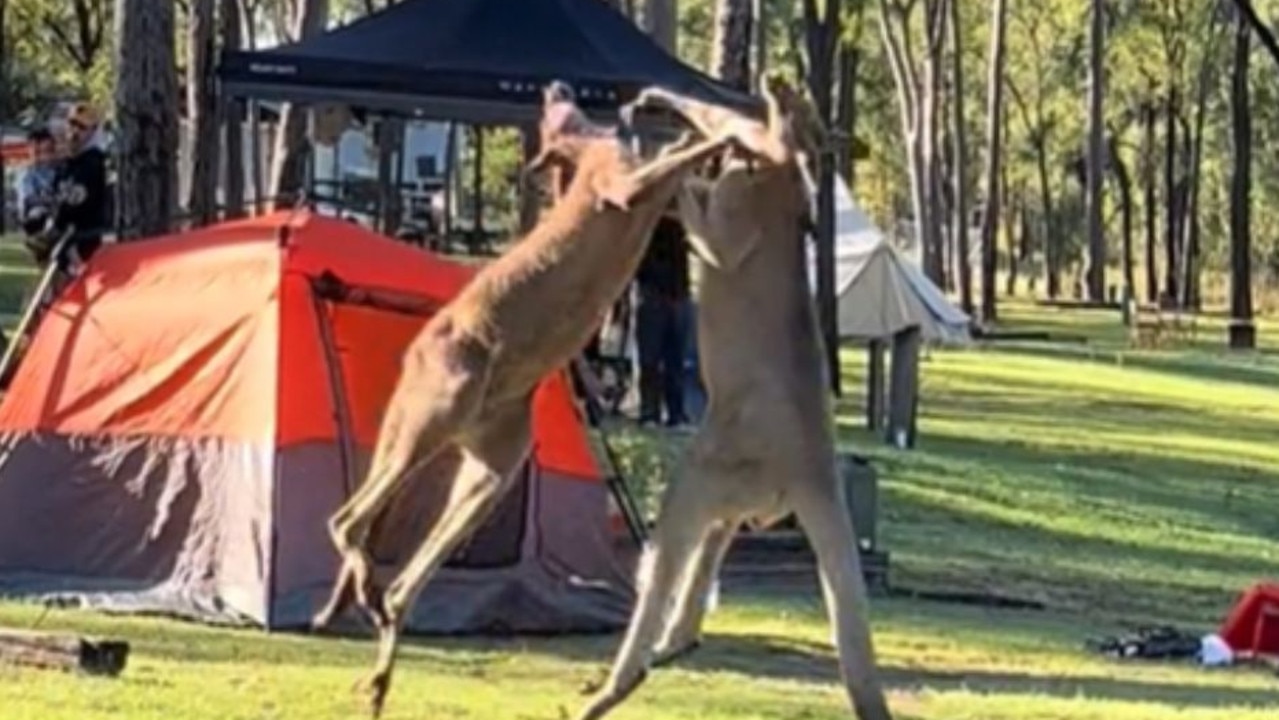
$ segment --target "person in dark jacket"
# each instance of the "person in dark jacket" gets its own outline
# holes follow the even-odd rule
[[[674,427],[688,423],[684,402],[684,367],[691,313],[689,261],[684,227],[668,213],[659,220],[647,252],[637,272],[636,338],[639,361],[640,424],[656,424],[663,421],[662,410],[665,406],[665,424]]]
[[[73,238],[67,256],[58,259],[60,269],[65,273],[74,266],[88,261],[101,245],[107,228],[108,191],[106,154],[98,143],[98,117],[89,105],[81,103],[72,108],[67,119],[68,157],[61,163],[55,179],[56,206],[53,222],[55,239],[70,231]]]

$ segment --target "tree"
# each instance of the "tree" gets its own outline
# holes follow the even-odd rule
[[[1251,145],[1252,127],[1249,88],[1250,29],[1249,14],[1241,9],[1236,13],[1230,101],[1232,126],[1233,158],[1230,193],[1230,222],[1231,272],[1229,345],[1234,348],[1251,348],[1255,346],[1255,334],[1251,293],[1251,221],[1250,208],[1252,188],[1251,177]]]
[[[92,72],[106,45],[105,31],[111,26],[112,0],[17,0],[13,3],[15,12],[26,19],[30,28],[40,35],[41,41],[46,43],[73,63],[78,72],[86,75]]]
[[[835,215],[834,198],[835,170],[832,154],[824,151],[817,159],[816,238],[816,286],[817,306],[827,364],[828,379],[835,394],[840,395],[842,387],[839,357],[837,308],[834,284],[835,278],[834,240],[835,234]],[[827,0],[819,7],[817,0],[804,0],[803,5],[808,73],[806,78],[809,93],[819,120],[826,128],[832,125],[834,107],[832,93],[835,53],[840,34],[841,0]]]
[[[1087,198],[1086,202],[1088,251],[1084,290],[1087,299],[1097,302],[1105,300],[1106,243],[1103,224],[1103,191],[1105,172],[1104,88],[1105,82],[1105,30],[1106,0],[1091,0],[1090,51],[1088,103],[1089,122],[1087,152]]]
[[[306,136],[307,110],[292,103],[287,103],[283,106],[276,138],[270,188],[274,203],[289,205],[304,184],[304,169],[311,145]],[[326,28],[329,15],[329,0],[297,0],[289,39],[295,41],[303,40],[322,34]]]
[[[941,76],[939,66],[944,37],[945,0],[924,0],[921,6],[914,0],[880,0],[880,29],[897,89],[898,103],[906,149],[916,241],[919,246],[925,272],[938,284],[942,282],[940,201],[936,176],[939,164],[937,154],[938,106]],[[921,58],[914,57],[912,39],[916,8],[922,10],[925,41]]]
[[[986,203],[982,226],[981,267],[982,280],[981,303],[981,315],[983,322],[990,323],[996,319],[996,273],[997,229],[1000,216],[1000,178],[1002,139],[1004,45],[1007,8],[1007,0],[995,0],[992,10],[988,91],[986,194]]]
[[[1159,296],[1159,280],[1157,268],[1158,242],[1157,202],[1158,172],[1156,129],[1158,117],[1158,107],[1152,100],[1143,104],[1140,110],[1142,129],[1141,156],[1140,162],[1144,200],[1145,222],[1145,243],[1144,266],[1146,297],[1147,302],[1156,303]]]
[[[675,54],[677,49],[677,21],[676,0],[644,0],[641,21],[641,26],[656,42],[670,53]],[[627,8],[619,7],[623,12],[627,12]],[[720,6],[725,3],[720,0]]]
[[[1258,36],[1262,44],[1275,62],[1279,64],[1279,44],[1274,35],[1260,18],[1252,3],[1248,0],[1233,0],[1239,17],[1237,23],[1242,22],[1252,29]],[[1240,61],[1236,53],[1236,63]]]
[[[1018,3],[1012,16],[1014,31],[1004,42],[1013,46],[1010,54],[1014,61],[1007,69],[1005,84],[1021,127],[1022,140],[1030,166],[1026,173],[1038,191],[1038,232],[1046,297],[1053,299],[1059,298],[1066,253],[1065,240],[1067,233],[1062,201],[1057,200],[1057,187],[1061,174],[1056,167],[1056,147],[1068,140],[1072,130],[1068,120],[1076,115],[1073,108],[1065,109],[1067,98],[1073,106],[1077,92],[1063,92],[1064,80],[1073,77],[1073,60],[1077,47],[1082,47],[1082,36],[1068,19],[1058,17],[1050,5]]]
[[[1120,195],[1121,227],[1122,248],[1121,263],[1124,290],[1122,310],[1125,326],[1131,322],[1129,300],[1135,296],[1135,277],[1133,251],[1133,234],[1132,221],[1133,209],[1131,176],[1120,152],[1119,132],[1112,130],[1108,140],[1106,160],[1114,173]]]
[[[190,0],[188,27],[187,100],[188,121],[190,132],[191,172],[187,210],[195,226],[205,225],[216,219],[219,144],[216,93],[214,86],[213,61],[215,50],[215,20],[216,0]]]
[[[144,0],[117,0],[116,13],[115,90],[115,111],[117,123],[117,224],[122,238],[160,234],[168,230],[176,205],[176,159],[178,142],[177,81],[175,54],[175,8],[173,3]]]
[[[972,288],[972,274],[968,228],[969,223],[967,147],[966,118],[964,100],[966,91],[963,66],[963,30],[959,0],[949,0],[952,67],[952,84],[954,91],[952,125],[952,135],[954,143],[953,177],[954,211],[952,217],[952,230],[955,236],[956,262],[955,266],[962,309],[971,317],[974,311]],[[1002,42],[1000,52],[1002,57]]]
[[[244,180],[243,103],[226,101],[221,104],[225,159],[224,170],[224,193],[227,218],[236,218],[244,215],[245,187]],[[239,0],[221,0],[220,13],[220,43],[223,49],[239,49],[242,45],[241,23],[243,19]]]
[[[752,27],[754,22],[751,0],[715,0],[714,38],[712,48],[711,73],[725,82],[738,88],[749,89],[752,77],[751,58],[751,47]],[[666,0],[650,0],[649,5],[661,4]]]

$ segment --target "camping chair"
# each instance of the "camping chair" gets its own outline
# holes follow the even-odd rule
[[[40,279],[24,310],[23,314],[13,334],[6,344],[3,357],[0,361],[0,390],[7,389],[18,361],[38,320],[47,306],[52,303],[52,289],[59,273],[59,263],[75,233],[75,227],[68,227],[53,246]]]
[[[620,338],[613,352],[604,353],[602,336],[593,357],[585,357],[592,376],[589,389],[607,416],[615,417],[621,415],[621,406],[630,392],[634,370],[632,362],[627,353],[631,331],[631,315],[628,303],[623,299],[615,303],[603,327],[614,326],[616,335]]]

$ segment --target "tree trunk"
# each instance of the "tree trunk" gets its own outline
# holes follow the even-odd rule
[[[751,0],[751,16],[753,20],[750,37],[751,51],[750,61],[751,73],[751,89],[759,88],[768,53],[767,44],[768,35],[767,30],[767,4],[765,0]]]
[[[1001,204],[1003,208],[1001,221],[1007,243],[1008,272],[1006,276],[1005,295],[1010,297],[1015,295],[1019,272],[1019,243],[1017,230],[1018,206],[1022,200],[1020,192],[1014,195],[1010,186],[1008,170],[1008,163],[1002,163],[1001,168],[1001,196],[1004,200]]]
[[[1182,306],[1197,310],[1201,308],[1200,267],[1201,224],[1199,208],[1203,146],[1209,88],[1215,86],[1217,78],[1212,60],[1217,56],[1212,52],[1217,34],[1217,14],[1213,13],[1208,33],[1208,45],[1199,69],[1195,114],[1188,159],[1187,181],[1188,185],[1184,234],[1185,236],[1182,273]]]
[[[306,134],[307,126],[307,110],[293,103],[287,103],[282,106],[279,126],[276,134],[271,183],[272,204],[279,206],[292,206],[305,184],[305,168],[311,146]],[[329,0],[298,0],[290,40],[303,40],[322,34],[327,26],[329,14]]]
[[[1054,300],[1060,296],[1061,290],[1060,257],[1060,243],[1055,222],[1055,212],[1049,175],[1046,141],[1041,137],[1035,143],[1038,175],[1041,197],[1043,229],[1045,284],[1045,292],[1048,298]]]
[[[251,213],[256,216],[265,209],[264,200],[266,193],[266,180],[263,159],[262,127],[260,115],[260,106],[256,100],[250,99],[246,101],[246,121],[249,131],[250,178],[252,183],[253,197]],[[256,11],[258,7],[257,3],[250,4],[243,0],[232,0],[240,4],[247,50],[256,50],[258,45],[256,27],[258,20]]]
[[[1239,12],[1235,22],[1234,55],[1231,88],[1231,107],[1233,154],[1233,164],[1230,189],[1230,235],[1231,275],[1229,345],[1235,348],[1255,348],[1251,285],[1250,246],[1251,236],[1250,219],[1252,129],[1248,78],[1250,50],[1249,22],[1245,13]]]
[[[1096,302],[1105,300],[1106,282],[1106,243],[1103,224],[1103,190],[1105,179],[1104,114],[1103,95],[1105,80],[1105,0],[1092,0],[1091,7],[1089,92],[1089,116],[1087,166],[1087,238],[1088,246],[1085,288],[1087,299]]]
[[[1023,186],[1019,191],[1018,214],[1019,241],[1018,256],[1019,265],[1024,265],[1029,262],[1032,256],[1032,228],[1029,207],[1029,190]],[[1036,291],[1037,277],[1034,273],[1027,273],[1026,277],[1028,293],[1033,296]]]
[[[219,148],[217,103],[213,71],[215,48],[215,22],[216,0],[190,0],[188,35],[187,99],[189,138],[189,150],[191,157],[187,204],[187,211],[194,226],[204,226],[217,218],[217,185]]]
[[[245,186],[243,128],[244,104],[240,101],[224,97],[218,104],[221,111],[225,153],[223,187],[226,218],[238,218],[244,216]],[[241,32],[241,14],[238,0],[221,0],[220,34],[222,49],[240,49],[242,43]]]
[[[470,244],[473,252],[483,244],[484,232],[484,217],[485,207],[483,187],[483,173],[485,142],[485,129],[479,125],[472,125],[473,161],[472,174],[472,224]]]
[[[1134,299],[1135,287],[1135,279],[1133,253],[1133,224],[1132,220],[1133,210],[1131,176],[1119,152],[1119,138],[1113,134],[1109,141],[1108,153],[1111,166],[1115,175],[1120,195],[1122,250],[1122,270],[1124,289],[1122,310],[1125,326],[1131,322],[1129,300]]]
[[[932,182],[930,170],[931,155],[929,134],[933,85],[928,79],[920,79],[923,72],[910,52],[913,9],[918,7],[914,0],[908,2],[881,0],[878,14],[880,33],[894,79],[903,136],[905,141],[913,220],[913,234],[923,270],[935,281],[940,278],[934,267],[931,225],[934,218],[931,214]],[[931,4],[923,9],[931,17]],[[932,30],[931,19],[924,25]],[[806,8],[814,2],[806,0]]]
[[[833,157],[828,153],[821,153],[818,157],[815,247],[816,263],[816,293],[819,325],[821,329],[829,383],[834,394],[838,397],[842,392],[838,339],[838,322],[835,289],[835,260],[834,256],[835,216],[834,197],[835,171]],[[834,69],[835,51],[840,34],[841,0],[826,0],[820,11],[816,0],[804,0],[803,5],[809,63],[807,85],[820,122],[829,128],[833,119],[832,78]]]
[[[677,50],[677,37],[678,21],[676,7],[676,0],[644,0],[640,26],[662,47],[673,56]],[[717,12],[728,4],[745,4],[749,13],[750,0],[717,0]],[[749,35],[745,45],[749,54]]]
[[[1154,104],[1147,104],[1142,110],[1143,137],[1141,159],[1145,222],[1145,296],[1148,303],[1158,302],[1159,292],[1159,282],[1157,268],[1158,243],[1157,238],[1157,192],[1156,131],[1157,113]]]
[[[956,267],[958,260],[956,250],[956,237],[951,219],[954,213],[953,180],[954,176],[953,149],[952,135],[949,128],[950,106],[947,96],[944,92],[939,98],[938,109],[938,124],[947,126],[939,129],[937,139],[937,163],[933,178],[933,192],[937,200],[937,222],[940,235],[939,250],[939,264],[941,268],[941,286],[945,292],[954,292],[956,288]]]
[[[925,3],[927,44],[924,66],[924,88],[921,103],[923,139],[922,146],[923,150],[922,161],[925,178],[923,185],[927,210],[924,216],[924,235],[925,241],[924,268],[929,277],[940,286],[945,284],[945,267],[943,259],[943,224],[945,220],[940,190],[942,166],[940,153],[939,132],[943,114],[941,106],[943,73],[942,68],[945,7],[940,4],[952,0],[931,0]]]
[[[11,116],[10,103],[8,36],[7,31],[8,5],[7,0],[0,0],[0,118],[8,122]],[[0,192],[0,234],[8,233],[7,220],[8,215],[7,200],[8,192]],[[5,178],[7,174],[4,157],[0,153],[0,179]]]
[[[392,118],[382,118],[379,122],[375,140],[377,156],[378,207],[379,211],[378,224],[380,232],[390,235],[396,232],[400,223],[401,215],[400,189],[395,177],[395,162],[401,153],[404,131],[403,125],[399,120]]]
[[[176,159],[178,147],[177,86],[175,51],[175,5],[171,3],[148,0],[117,0],[115,23],[116,46],[115,57],[116,83],[115,98],[117,167],[118,171],[116,215],[121,239],[162,234],[169,229],[176,205]]]
[[[995,0],[992,10],[988,88],[987,129],[986,205],[983,215],[981,258],[982,289],[981,296],[981,317],[984,323],[993,323],[997,316],[996,272],[997,238],[997,229],[1000,216],[1000,189],[999,184],[1002,147],[1003,74],[1007,0]]]
[[[971,317],[974,312],[969,238],[968,234],[969,212],[966,121],[964,98],[966,90],[963,65],[963,33],[958,0],[950,0],[950,22],[953,94],[952,107],[954,212],[952,223],[957,261],[954,265],[962,310]]]
[[[753,22],[751,0],[716,0],[713,43],[711,50],[710,73],[732,86],[743,89],[749,89],[752,75],[750,62],[751,40]],[[665,2],[667,0],[650,0],[650,4]]]
[[[837,171],[844,180],[851,192],[855,185],[855,165],[857,112],[856,111],[856,89],[860,65],[860,53],[858,48],[847,43],[841,43],[839,54],[838,95],[835,125],[842,133],[846,134],[846,142],[838,150],[836,161]]]
[[[1162,298],[1171,301],[1178,297],[1179,284],[1177,275],[1178,261],[1178,197],[1179,193],[1176,167],[1178,143],[1176,117],[1178,105],[1178,93],[1175,87],[1170,90],[1165,106],[1165,191],[1166,215],[1164,285]]]
[[[1233,0],[1238,14],[1242,19],[1241,21],[1250,26],[1257,35],[1262,44],[1275,62],[1279,64],[1279,43],[1270,29],[1259,17],[1252,3],[1247,0]]]

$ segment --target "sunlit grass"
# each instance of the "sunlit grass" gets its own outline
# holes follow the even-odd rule
[[[872,607],[879,653],[899,717],[933,720],[1096,719],[1270,720],[1279,710],[1279,680],[1258,669],[1205,670],[1179,663],[1116,663],[1086,653],[1084,639],[1135,623],[1171,622],[1197,632],[1213,628],[1240,589],[1275,572],[1279,553],[1279,364],[1279,330],[1263,322],[1262,353],[1227,354],[1219,349],[1226,335],[1221,320],[1201,319],[1198,339],[1160,352],[1132,352],[1113,313],[1050,310],[1014,302],[1003,309],[1006,325],[1080,336],[1088,343],[1005,343],[966,350],[933,351],[924,365],[919,447],[897,452],[861,429],[862,353],[847,348],[841,427],[847,447],[872,457],[882,479],[880,542],[891,554],[891,581],[896,588],[979,590],[1044,603],[1045,611],[1008,611],[881,598]],[[372,647],[366,639],[331,639],[219,629],[152,618],[123,618],[0,604],[0,625],[74,630],[129,639],[135,649],[128,670],[116,680],[87,679],[46,672],[0,670],[0,720],[358,718],[360,707],[348,688],[372,662]],[[711,620],[708,646],[680,665],[659,671],[614,717],[635,719],[848,718],[815,588],[785,592],[738,587]],[[578,687],[603,669],[619,638],[416,640],[405,652],[386,718],[502,718],[551,720],[579,705]],[[676,441],[622,428],[613,439],[650,506],[676,456]],[[0,311],[31,281],[30,270],[0,267]]]

